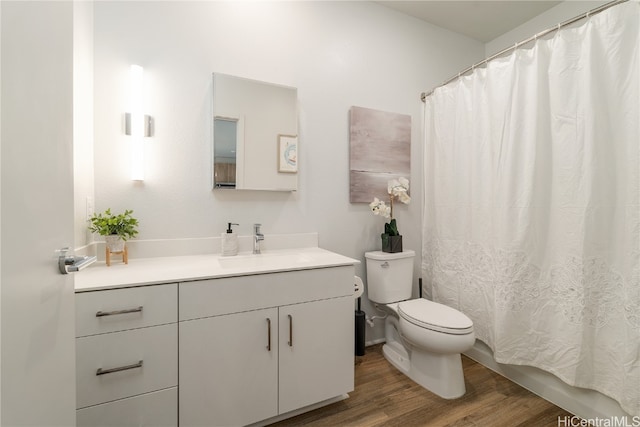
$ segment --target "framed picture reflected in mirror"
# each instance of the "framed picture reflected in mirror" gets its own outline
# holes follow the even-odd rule
[[[298,173],[298,140],[297,136],[291,135],[278,135],[278,173]]]

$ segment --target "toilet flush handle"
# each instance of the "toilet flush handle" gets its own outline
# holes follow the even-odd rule
[[[380,267],[385,268],[389,268],[389,263],[386,261],[380,265],[382,266]]]

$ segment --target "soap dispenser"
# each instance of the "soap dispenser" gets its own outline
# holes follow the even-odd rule
[[[238,224],[229,222],[226,232],[222,233],[221,237],[222,243],[222,256],[230,256],[237,255],[238,251],[238,234],[233,232],[232,227],[234,225],[240,225]]]

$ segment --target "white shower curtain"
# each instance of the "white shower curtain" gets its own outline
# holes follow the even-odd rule
[[[560,29],[551,40],[538,40],[531,49],[521,49],[439,89],[426,99],[425,116],[423,243],[423,275],[435,301],[458,308],[473,320],[477,337],[492,348],[497,362],[535,366],[555,374],[568,384],[600,391],[618,401],[626,412],[640,416],[640,31],[640,4],[628,1],[590,18],[578,28]]]

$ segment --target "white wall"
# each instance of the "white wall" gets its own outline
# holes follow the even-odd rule
[[[1,121],[2,113],[2,98],[1,93],[2,71],[2,32],[0,29],[0,187],[1,189],[2,181],[1,153],[2,141],[2,119]],[[1,243],[0,245],[0,367],[2,366],[2,360],[1,356],[2,352],[2,321],[1,323],[2,316],[2,312],[1,308],[2,304],[1,296],[2,284],[2,256]],[[2,224],[2,200],[0,197],[0,224]],[[2,22],[2,5],[0,2],[0,22]],[[0,421],[2,418],[2,405],[0,404]],[[0,384],[2,384],[2,370],[0,369]],[[0,227],[0,243],[2,240],[1,225]],[[1,387],[0,386],[0,403],[2,401]]]
[[[582,14],[609,2],[609,0],[602,1],[598,0],[582,1],[584,0],[576,0],[574,1],[565,1],[519,26],[513,30],[500,36],[486,44],[485,48],[487,57],[528,38],[538,33]]]
[[[379,249],[383,220],[371,214],[366,204],[349,204],[349,166],[348,111],[352,105],[412,115],[412,204],[399,206],[396,215],[406,248],[419,250],[421,243],[421,135],[423,107],[420,94],[484,55],[483,44],[369,2],[181,2],[99,2],[95,4],[94,36],[95,110],[95,210],[132,208],[141,221],[139,239],[164,239],[219,236],[228,221],[238,222],[240,235],[251,234],[251,223],[262,222],[265,235],[318,231],[321,247],[364,261],[363,252]],[[299,192],[291,193],[211,191],[212,160],[212,72],[220,72],[299,88]],[[141,184],[130,181],[127,139],[122,132],[122,116],[127,106],[126,85],[129,65],[134,63],[144,66],[149,98],[146,111],[155,119],[155,136],[147,142],[146,180]],[[379,339],[384,333],[378,326],[367,339]],[[420,262],[415,260],[416,284]],[[356,271],[364,277],[364,263]],[[366,303],[364,311],[375,314]]]
[[[74,167],[74,235],[74,248],[85,246],[92,237],[87,228],[87,200],[94,201],[94,141],[93,134],[94,130],[93,83],[93,2],[83,1],[74,2],[74,35],[73,42],[74,60],[73,64],[74,70],[73,79],[74,87],[73,112],[74,151],[73,155]]]

